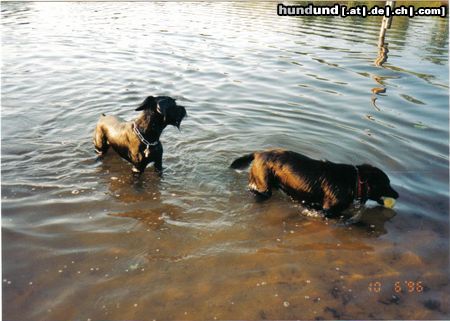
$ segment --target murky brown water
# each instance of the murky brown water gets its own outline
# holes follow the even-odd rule
[[[302,18],[276,17],[276,3],[2,3],[2,220],[3,320],[89,320],[321,319],[449,319],[449,312],[448,121],[448,20],[438,18],[395,18],[386,38],[389,45],[388,60],[381,66],[375,66],[380,19]],[[227,169],[231,161],[246,152],[276,146],[301,152],[315,158],[348,163],[369,162],[384,169],[401,196],[394,211],[367,204],[360,223],[348,226],[339,221],[314,217],[279,192],[268,202],[257,204],[246,190],[247,174]],[[182,125],[182,133],[170,127],[163,134],[165,175],[160,179],[150,168],[140,180],[132,177],[129,164],[113,155],[96,163],[90,135],[101,112],[132,119],[135,106],[148,94],[171,95],[187,107],[189,116]]]

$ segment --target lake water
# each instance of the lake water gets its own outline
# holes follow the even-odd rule
[[[76,3],[8,3],[2,3],[2,84],[1,99],[3,320],[89,320],[340,319],[449,319],[449,124],[448,19],[427,17],[395,18],[386,36],[388,59],[381,67],[375,64],[381,18],[277,17],[275,3]],[[246,188],[248,174],[227,168],[233,159],[251,151],[279,147],[300,152],[314,158],[354,164],[370,163],[383,169],[400,195],[394,211],[367,203],[359,223],[347,226],[340,220],[325,220],[302,208],[279,191],[267,202],[257,204]],[[148,95],[171,95],[189,112],[180,130],[170,126],[162,134],[164,175],[160,179],[150,166],[140,179],[132,178],[130,165],[112,153],[102,162],[96,162],[91,135],[101,112],[132,119],[138,115],[133,109]]]

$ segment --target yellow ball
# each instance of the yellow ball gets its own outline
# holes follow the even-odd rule
[[[386,198],[383,200],[385,208],[390,208],[390,209],[394,207],[396,201],[394,200],[396,199],[390,198]]]

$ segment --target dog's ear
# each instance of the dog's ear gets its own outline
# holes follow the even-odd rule
[[[187,114],[186,110],[183,106],[179,106],[178,105],[179,109],[174,122],[172,125],[176,126],[180,131],[181,120],[182,122],[183,118],[187,116]]]
[[[375,182],[381,184],[389,184],[389,179],[386,173],[377,167],[368,164],[364,164],[357,167],[361,170],[360,171],[364,181],[365,180],[370,183],[371,182]]]
[[[169,97],[163,97],[158,97],[156,101],[157,103],[157,112],[161,114],[163,117],[165,122],[169,114],[169,110],[172,109],[173,109],[177,106],[175,100]]]
[[[377,168],[369,164],[363,163],[365,164],[359,165],[358,164],[358,168],[363,178],[363,180],[368,180],[368,179],[373,177],[375,172],[377,169]]]
[[[162,115],[165,123],[175,126],[179,129],[182,120],[186,115],[186,111],[184,107],[177,105],[174,98],[163,96],[161,97],[157,97],[157,112]]]
[[[134,110],[138,111],[147,109],[154,110],[157,108],[157,102],[154,96],[148,96],[138,107],[138,108]]]

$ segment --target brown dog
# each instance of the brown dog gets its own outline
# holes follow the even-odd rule
[[[315,160],[291,151],[281,150],[270,150],[262,152],[255,152],[239,158],[234,161],[230,167],[236,169],[245,168],[253,161],[249,176],[249,189],[263,199],[269,198],[272,193],[272,188],[279,188],[295,199],[313,208],[323,210],[328,214],[334,215],[347,208],[356,200],[363,204],[368,200],[373,200],[381,204],[386,204],[385,198],[399,198],[398,193],[391,187],[389,179],[385,173],[378,168],[365,164],[356,166]]]
[[[186,111],[184,107],[176,104],[175,100],[170,97],[164,96],[149,96],[143,102],[135,111],[142,111],[141,115],[133,121],[129,122],[124,121],[118,117],[102,115],[99,120],[95,129],[93,143],[94,141],[95,150],[101,157],[105,155],[110,146],[123,158],[133,164],[132,172],[142,173],[150,162],[154,162],[154,167],[156,171],[161,172],[162,168],[162,158],[163,150],[162,145],[159,139],[162,132],[167,125],[171,125],[175,126],[179,129],[181,122],[186,115]]]

